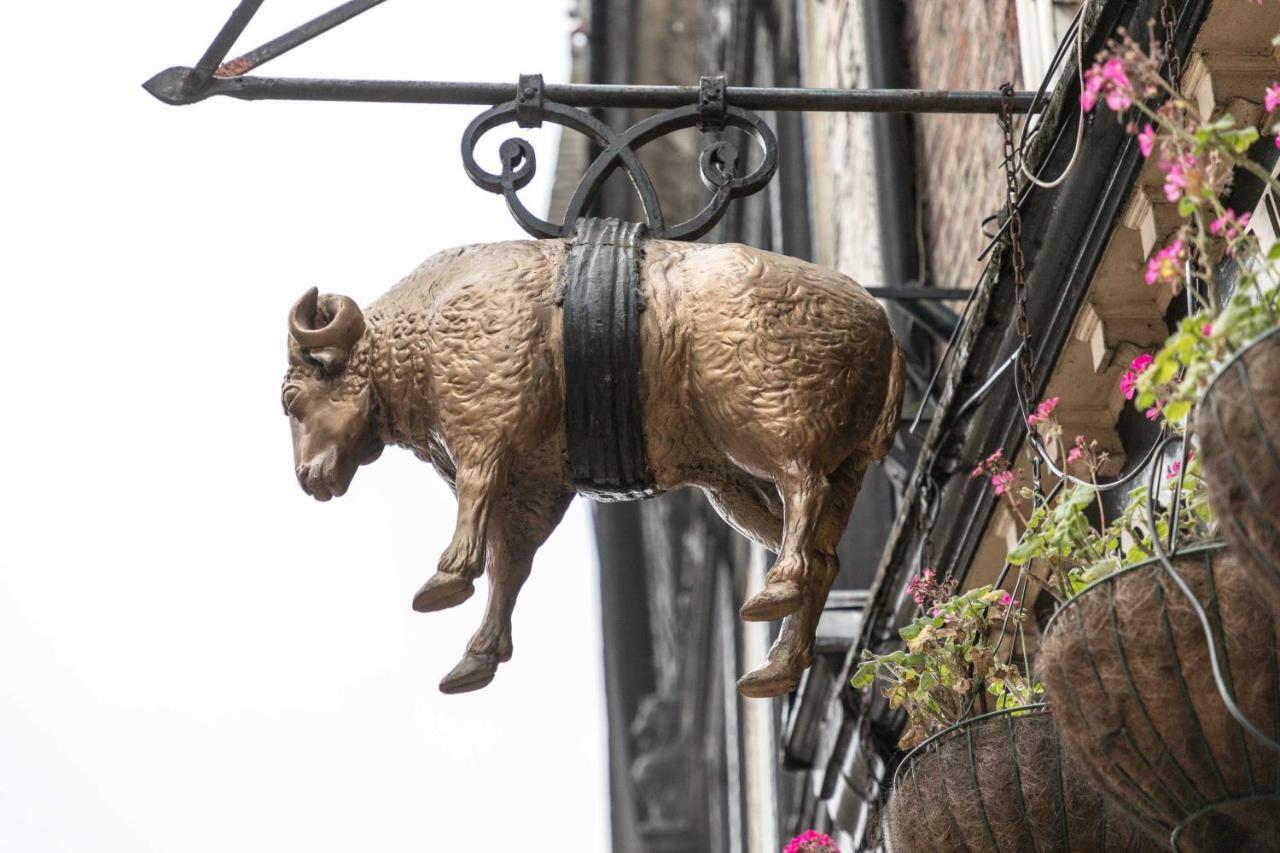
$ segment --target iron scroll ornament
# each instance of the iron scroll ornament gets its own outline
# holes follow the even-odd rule
[[[503,196],[512,215],[525,231],[536,238],[566,238],[574,235],[578,220],[587,214],[606,180],[620,168],[626,173],[639,198],[644,214],[644,224],[652,238],[693,241],[711,230],[725,214],[730,201],[756,193],[769,183],[778,168],[777,137],[757,114],[724,103],[722,78],[704,79],[700,103],[673,108],[643,120],[619,134],[586,112],[542,98],[541,79],[522,78],[517,99],[491,108],[472,121],[463,134],[461,147],[464,169],[476,187]],[[490,130],[513,122],[522,127],[539,127],[545,120],[582,133],[601,149],[583,175],[559,225],[532,214],[517,195],[534,178],[537,158],[532,145],[520,136],[507,139],[499,146],[501,173],[491,173],[479,165],[474,154],[478,141]],[[742,130],[756,141],[762,156],[755,168],[741,176],[739,146],[725,139],[714,142],[702,150],[699,161],[702,183],[713,195],[695,216],[668,227],[654,186],[637,153],[643,146],[672,132],[693,127],[705,132],[731,127]]]

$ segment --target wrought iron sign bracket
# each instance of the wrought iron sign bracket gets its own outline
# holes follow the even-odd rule
[[[494,83],[301,78],[246,76],[253,70],[385,0],[352,0],[234,59],[223,61],[264,0],[241,0],[195,67],[171,67],[149,79],[143,88],[167,105],[190,105],[217,95],[245,100],[294,100],[485,105],[491,107],[470,123],[463,135],[461,156],[468,176],[480,188],[503,196],[513,216],[526,232],[539,238],[570,238],[607,179],[620,168],[627,174],[638,196],[650,237],[691,240],[706,234],[722,218],[731,200],[755,193],[768,184],[778,165],[777,141],[770,127],[753,110],[999,114],[1003,105],[1001,92],[753,87],[730,87],[723,77],[703,77],[698,86],[643,86],[587,84],[545,84],[539,74],[522,75],[515,85]],[[522,128],[536,128],[547,122],[559,124],[589,137],[600,151],[581,179],[560,223],[546,221],[530,212],[516,195],[534,176],[536,161],[532,145],[517,136],[499,145],[500,171],[490,173],[478,164],[473,153],[480,137],[497,126],[513,123]],[[667,224],[652,182],[637,157],[638,149],[660,137],[692,126],[705,134],[729,135],[710,143],[699,156],[699,174],[711,197],[702,210],[684,222]],[[664,110],[618,133],[582,109],[596,107]],[[1015,92],[1006,101],[1012,112],[1030,113],[1045,106],[1032,92]],[[925,288],[887,288],[883,298],[949,299],[957,292],[923,293]],[[734,140],[749,136],[758,150],[756,165],[749,170]]]

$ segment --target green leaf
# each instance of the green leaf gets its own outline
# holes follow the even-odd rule
[[[1014,565],[1021,565],[1040,555],[1043,549],[1044,537],[1040,535],[1025,536],[1007,556],[1008,562]]]
[[[1180,368],[1179,362],[1174,357],[1170,357],[1162,361],[1158,359],[1153,366],[1155,368],[1154,381],[1156,385],[1165,385],[1175,378]]]
[[[1115,572],[1119,567],[1114,559],[1109,558],[1095,562],[1088,566],[1081,575],[1081,580],[1086,584],[1094,582]]]
[[[1247,127],[1229,134],[1224,134],[1234,149],[1236,153],[1245,153],[1252,144],[1259,138],[1259,134],[1256,128],[1252,127]]]
[[[873,660],[862,664],[858,667],[851,681],[851,686],[855,689],[863,689],[873,683],[875,676],[877,665]]]
[[[1063,499],[1063,506],[1069,507],[1074,510],[1084,509],[1092,505],[1096,497],[1096,490],[1092,485],[1084,484],[1077,484],[1068,490]]]
[[[1191,407],[1191,401],[1183,400],[1172,402],[1164,410],[1163,415],[1166,421],[1172,423],[1178,423],[1185,419],[1189,412]]]

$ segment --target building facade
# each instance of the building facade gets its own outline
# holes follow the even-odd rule
[[[886,305],[909,362],[903,427],[892,455],[869,472],[840,552],[842,569],[820,625],[817,660],[793,695],[772,701],[741,699],[734,680],[763,659],[776,627],[739,621],[737,607],[761,583],[770,558],[727,527],[695,490],[643,502],[596,505],[595,523],[600,554],[615,851],[777,851],[789,836],[811,827],[833,834],[846,852],[883,849],[879,819],[903,721],[881,698],[849,688],[850,667],[864,648],[887,651],[915,612],[905,584],[926,563],[972,586],[995,580],[1017,531],[1013,520],[967,475],[972,463],[999,448],[1014,459],[1024,435],[1008,360],[1017,347],[1013,270],[999,238],[1005,192],[1003,138],[994,116],[788,112],[763,116],[777,131],[782,165],[767,191],[738,202],[706,241],[746,243],[834,267],[866,285],[955,289],[955,300],[902,300]],[[1132,137],[1109,113],[1080,114],[1077,54],[1086,63],[1122,27],[1142,34],[1161,9],[1153,0],[957,0],[581,0],[574,68],[580,82],[690,85],[702,74],[725,73],[730,85],[991,90],[1008,81],[1021,90],[1042,88],[1046,106],[1026,146],[1027,163],[1043,176],[1066,176],[1052,189],[1020,184],[1035,394],[1063,396],[1063,425],[1101,438],[1118,468],[1154,439],[1150,427],[1123,405],[1117,378],[1134,353],[1163,340],[1180,307],[1134,283],[1146,258],[1175,227],[1176,217],[1159,194],[1158,172],[1141,158]],[[1269,37],[1280,29],[1280,12],[1237,0],[1174,0],[1184,87],[1208,114],[1229,111],[1241,122],[1263,122],[1260,94],[1277,72]],[[692,130],[654,143],[643,152],[666,210],[679,219],[701,206],[696,157],[705,142]],[[586,142],[565,136],[553,209],[565,201],[592,152]],[[1236,210],[1258,209],[1254,228],[1278,230],[1274,203],[1256,182],[1239,179],[1232,198]],[[637,218],[631,190],[615,177],[595,214]],[[640,114],[614,110],[603,116],[615,129],[634,123]]]

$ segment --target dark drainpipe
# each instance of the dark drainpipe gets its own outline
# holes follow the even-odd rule
[[[921,285],[917,237],[914,149],[908,123],[911,117],[901,113],[872,113],[870,117],[872,132],[872,156],[877,200],[878,225],[885,286]],[[897,89],[909,86],[901,32],[902,3],[889,0],[861,0],[863,28],[866,84],[869,88]],[[925,364],[930,356],[930,343],[921,330],[946,338],[953,331],[956,321],[954,313],[931,301],[901,301],[893,311],[895,330],[908,349],[908,359],[918,365]],[[915,320],[914,324],[905,321],[908,316]]]

